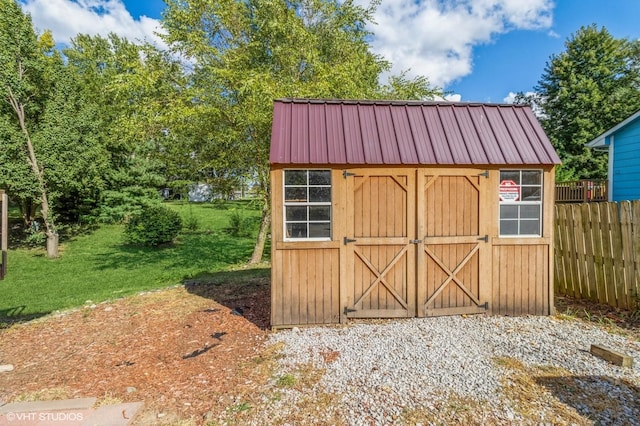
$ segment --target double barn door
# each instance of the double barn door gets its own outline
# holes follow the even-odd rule
[[[487,171],[474,169],[435,171],[419,169],[346,170],[347,188],[347,225],[348,235],[343,238],[346,248],[349,279],[343,288],[346,292],[344,312],[350,318],[434,316],[451,314],[484,312],[487,308],[484,290],[481,263],[489,247],[482,206],[487,185]]]

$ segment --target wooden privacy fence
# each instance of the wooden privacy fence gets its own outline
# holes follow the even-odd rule
[[[607,203],[571,204],[556,204],[555,256],[555,273],[556,293],[575,297],[588,299],[615,307],[633,309],[640,307],[640,200]]]

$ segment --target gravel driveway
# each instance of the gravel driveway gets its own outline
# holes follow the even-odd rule
[[[256,424],[323,424],[374,425],[397,424],[608,424],[619,425],[640,424],[640,343],[632,338],[608,333],[605,329],[582,321],[552,317],[510,317],[455,316],[449,317],[358,323],[343,327],[321,327],[280,331],[270,336],[270,343],[279,345],[280,356],[272,386],[278,391],[264,398]],[[612,365],[588,353],[591,344],[599,344],[634,357],[634,368],[623,368]]]

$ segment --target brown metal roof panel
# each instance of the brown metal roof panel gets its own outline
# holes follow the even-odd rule
[[[325,109],[326,113],[327,138],[328,152],[328,164],[347,164],[346,148],[342,113],[342,109],[341,105],[331,104],[327,104]]]
[[[309,104],[301,104],[299,105],[294,105],[292,112],[292,131],[291,136],[292,140],[291,149],[291,162],[297,164],[306,164],[310,163],[309,154],[309,131],[308,127],[309,123]]]
[[[444,107],[437,107],[442,123],[447,143],[451,151],[453,159],[453,164],[471,164],[471,159],[465,145],[456,116],[456,108]]]
[[[309,109],[310,116],[309,125],[309,148],[311,163],[328,164],[328,151],[326,130],[325,105],[316,105]]]
[[[270,148],[270,163],[285,163],[289,162],[289,149],[290,145],[289,132],[291,128],[290,123],[291,104],[285,104],[277,102],[274,105],[274,111],[272,127],[272,142]]]
[[[382,150],[378,132],[375,113],[373,108],[363,108],[358,105],[359,128],[362,135],[363,152],[364,154],[366,164],[384,164]]]
[[[468,106],[454,108],[456,119],[462,136],[462,140],[465,146],[472,164],[489,164],[489,162],[477,130],[474,125],[470,115],[470,107]]]
[[[518,110],[518,117],[525,131],[530,137],[532,140],[532,145],[538,154],[539,155],[541,164],[561,164],[561,161],[554,148],[543,129],[540,123],[533,112],[530,108],[522,108]]]
[[[374,108],[382,155],[383,164],[401,164],[401,158],[399,153],[397,135],[396,135],[391,114],[392,107],[389,105],[375,105]]]
[[[358,110],[358,105],[342,105],[343,122],[344,130],[344,141],[346,148],[346,164],[367,164],[363,149],[362,137],[359,123]]]
[[[436,164],[436,159],[435,154],[433,149],[433,145],[426,127],[425,121],[421,107],[407,107],[407,117],[415,147],[418,163],[419,164]]]
[[[468,110],[470,119],[471,119],[479,139],[479,142],[487,158],[486,164],[505,164],[505,159],[503,155],[485,112],[483,104],[476,106],[470,106]]]
[[[404,106],[391,109],[391,117],[397,140],[397,145],[401,163],[404,164],[420,164],[416,148],[416,141],[415,141],[412,133],[408,115],[408,111],[411,107]]]
[[[436,108],[426,106],[422,106],[422,110],[426,125],[434,151],[435,159],[436,160],[434,164],[455,164],[450,150],[447,141],[440,117]]]
[[[503,107],[498,109],[504,121],[513,142],[520,156],[521,164],[538,164],[541,162],[532,146],[530,141],[523,129],[515,113],[516,107]]]
[[[518,151],[514,143],[503,119],[496,107],[488,107],[484,110],[495,137],[497,145],[500,149],[505,160],[503,164],[524,164]]]

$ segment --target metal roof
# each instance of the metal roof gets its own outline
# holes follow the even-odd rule
[[[275,101],[270,156],[270,164],[303,165],[545,165],[559,164],[560,160],[531,109],[524,106],[496,104],[405,101],[371,101],[304,99],[280,99]]]

